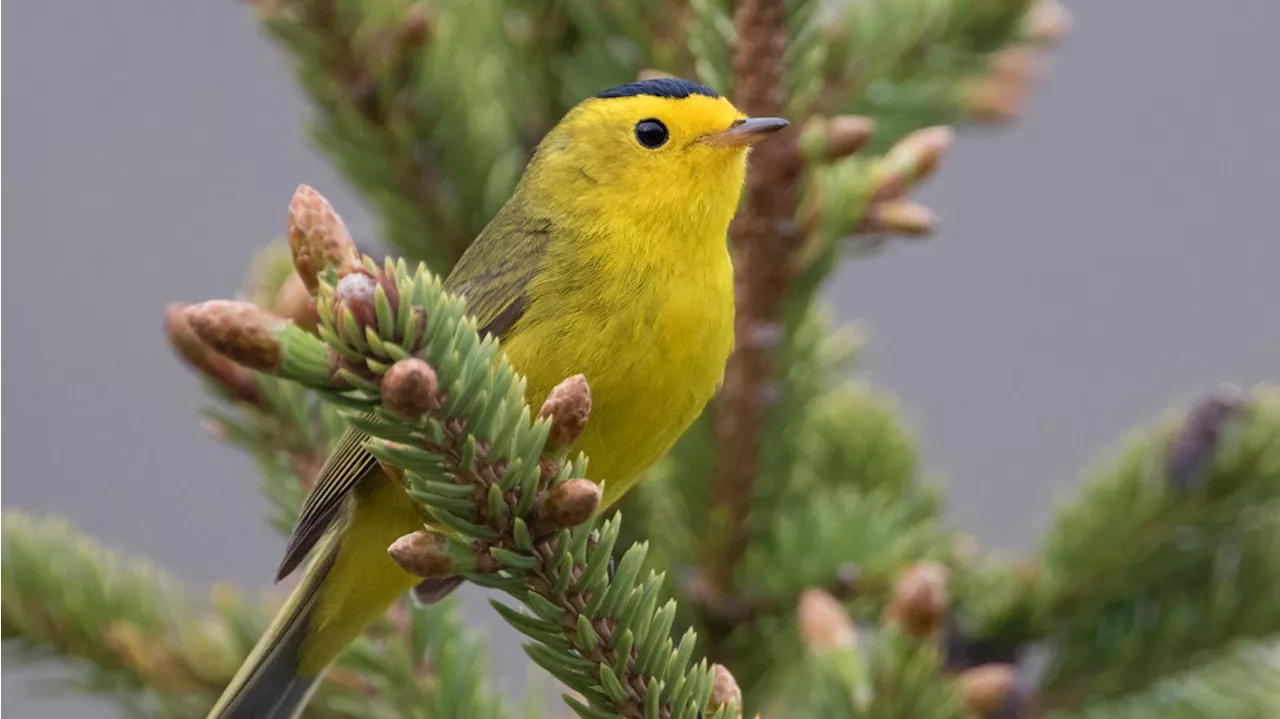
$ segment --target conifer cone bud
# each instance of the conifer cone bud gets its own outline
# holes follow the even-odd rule
[[[821,589],[809,588],[801,594],[797,608],[799,632],[804,643],[815,653],[825,653],[835,650],[853,647],[856,641],[856,631],[853,621],[839,600],[829,593]]]
[[[721,664],[713,664],[712,669],[713,684],[707,708],[707,715],[711,715],[724,708],[728,709],[727,716],[732,717],[741,717],[743,700],[741,690],[736,680],[727,668]]]
[[[296,271],[289,274],[277,293],[273,307],[275,314],[281,317],[292,321],[299,327],[312,334],[316,333],[318,322],[315,303],[301,277]]]
[[[841,115],[830,118],[815,117],[806,127],[802,133],[800,142],[806,156],[811,159],[819,158],[832,161],[854,154],[864,147],[871,138],[874,131],[874,122],[870,118],[853,115]]]
[[[886,157],[886,162],[892,165],[905,167],[909,183],[914,184],[924,181],[933,174],[945,153],[954,142],[955,132],[950,126],[933,126],[920,129],[908,134],[893,146]]]
[[[360,268],[341,277],[335,288],[335,303],[340,308],[344,308],[352,314],[361,328],[370,327],[377,328],[376,309],[376,289],[378,282],[367,270]]]
[[[318,286],[320,273],[328,266],[337,267],[340,273],[350,272],[360,267],[360,255],[344,223],[329,202],[314,189],[304,184],[298,187],[290,203],[288,214],[288,237],[295,269],[309,292],[314,295]]]
[[[994,74],[977,77],[967,84],[962,92],[962,103],[976,121],[991,124],[1001,124],[1011,122],[1021,115],[1029,90],[1029,84],[1021,81],[1012,81]]]
[[[1027,41],[1044,46],[1054,45],[1061,41],[1069,32],[1072,22],[1071,14],[1059,0],[1038,0],[1030,9],[1024,17],[1022,35]]]
[[[383,376],[381,382],[381,400],[383,408],[390,414],[401,419],[416,419],[437,408],[441,405],[437,376],[433,368],[426,362],[418,358],[408,358],[397,361]]]
[[[228,300],[212,300],[186,308],[183,313],[194,333],[202,342],[230,360],[249,368],[273,373],[279,366],[283,357],[283,349],[277,337],[285,325],[284,320],[251,303]]]
[[[454,573],[454,564],[448,540],[443,536],[424,530],[420,530],[402,536],[393,542],[387,550],[388,554],[398,566],[406,572],[415,576],[431,579],[451,577]]]
[[[950,599],[947,584],[947,569],[936,562],[919,562],[907,568],[901,575],[885,610],[885,619],[900,625],[913,636],[924,638],[934,633],[940,625],[950,606]]]
[[[549,393],[540,410],[539,417],[551,419],[551,426],[548,442],[549,449],[559,449],[571,446],[580,436],[588,421],[591,408],[591,395],[589,386],[584,375],[578,374],[563,380]]]
[[[992,75],[1007,82],[1020,83],[1029,85],[1039,79],[1043,71],[1043,60],[1041,52],[1031,47],[1023,45],[1010,47],[994,53],[990,58],[989,63]]]
[[[1011,664],[989,663],[968,669],[962,672],[955,678],[962,698],[967,708],[975,714],[982,716],[992,713],[1002,706],[1013,689],[1016,675],[1015,667]]]
[[[932,234],[935,228],[935,215],[927,206],[905,199],[896,199],[875,203],[868,208],[860,230],[865,233],[884,232],[911,237],[923,237]]]
[[[867,117],[852,115],[841,115],[828,119],[826,129],[827,151],[828,158],[833,160],[853,154],[863,148],[872,137],[874,130],[874,121]]]
[[[540,519],[560,528],[570,528],[581,524],[593,515],[599,506],[602,494],[600,486],[587,479],[577,478],[567,480],[555,486],[541,496],[538,503],[538,515]]]
[[[219,354],[201,340],[191,327],[185,312],[186,306],[174,303],[166,308],[164,324],[166,339],[179,357],[194,369],[223,388],[234,397],[250,404],[257,404],[262,400],[251,372]]]

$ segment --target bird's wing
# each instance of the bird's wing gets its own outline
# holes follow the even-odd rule
[[[349,427],[340,439],[339,444],[325,462],[313,489],[306,498],[285,550],[285,555],[278,569],[276,581],[280,581],[298,566],[317,542],[340,515],[345,499],[351,490],[370,473],[377,470],[377,460],[362,447],[370,438],[368,433]]]
[[[551,237],[551,222],[527,219],[517,208],[506,207],[490,224],[458,262],[444,285],[447,290],[464,296],[468,301],[468,310],[476,319],[482,333],[505,338],[527,307],[526,288],[538,271]],[[306,498],[277,573],[278,582],[298,567],[317,542],[342,514],[346,498],[354,487],[378,469],[377,460],[363,448],[370,438],[368,433],[348,427],[333,453],[327,458],[314,488]]]
[[[540,272],[545,254],[552,237],[552,223],[548,220],[529,218],[522,213],[504,208],[460,259],[445,283],[445,289],[464,296],[482,334],[492,334],[503,340],[528,307],[526,290],[531,280]]]

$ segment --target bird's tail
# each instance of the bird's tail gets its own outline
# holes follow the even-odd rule
[[[307,573],[209,713],[207,719],[294,719],[300,714],[323,675],[323,670],[304,677],[299,670],[300,649],[305,629],[315,608],[320,587],[333,560],[333,550],[337,547],[332,547],[317,559],[315,568]]]

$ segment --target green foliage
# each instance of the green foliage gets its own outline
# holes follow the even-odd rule
[[[881,150],[893,139],[920,127],[963,121],[968,113],[965,94],[967,82],[984,73],[990,55],[1012,43],[1020,22],[1032,3],[1028,0],[922,0],[918,2],[872,2],[850,3],[830,19],[823,35],[828,47],[824,71],[827,81],[840,88],[819,101],[818,107],[825,113],[848,112],[875,117],[880,131],[873,147]]]
[[[201,610],[184,596],[175,580],[146,561],[105,549],[58,518],[35,519],[10,509],[3,518],[2,620],[5,656],[8,664],[59,661],[65,666],[47,688],[100,695],[116,701],[129,716],[201,719],[255,643],[276,608],[276,602],[249,603],[227,588],[214,589],[212,612]],[[406,616],[407,632],[383,623],[345,651],[303,716],[309,719],[387,719],[414,716],[462,716],[497,719],[509,715],[502,701],[484,681],[483,652],[463,626],[454,602],[445,602]]]
[[[1181,668],[1201,652],[1216,649],[1239,637],[1261,637],[1280,632],[1280,604],[1258,598],[1280,596],[1280,414],[1280,390],[1265,385],[1254,391],[1241,415],[1228,423],[1204,470],[1190,487],[1179,487],[1169,471],[1169,448],[1178,438],[1179,423],[1167,422],[1128,441],[1115,461],[1092,474],[1078,503],[1062,511],[1044,540],[1042,595],[1050,630],[1047,636],[1054,658],[1043,685],[1048,696],[1069,705],[1081,696],[1114,696]]]
[[[6,511],[3,520],[3,574],[0,601],[6,665],[62,659],[66,666],[50,688],[99,694],[116,699],[131,716],[152,715],[162,717],[193,716],[210,704],[222,680],[231,676],[238,657],[212,627],[202,625],[189,611],[176,582],[146,561],[130,559],[104,550],[57,518],[36,520],[14,511]]]
[[[1079,711],[1051,713],[1049,719],[1144,719],[1148,717],[1161,717],[1165,719],[1255,719],[1280,715],[1280,684],[1275,680],[1280,673],[1280,658],[1273,638],[1266,642],[1241,642],[1226,648],[1211,660],[1155,682],[1149,689],[1112,700],[1090,702]]]
[[[284,49],[313,108],[312,138],[370,207],[385,243],[410,261],[365,262],[370,294],[339,291],[336,271],[327,272],[316,300],[317,335],[291,323],[274,336],[285,356],[276,371],[224,377],[194,362],[217,404],[204,412],[212,433],[255,458],[275,529],[288,531],[322,458],[348,425],[368,434],[368,448],[387,466],[402,469],[448,571],[505,594],[494,610],[526,637],[529,658],[570,691],[570,709],[583,718],[734,716],[733,687],[719,686],[707,659],[726,664],[741,687],[749,717],[972,717],[952,674],[982,663],[1014,662],[1034,643],[1048,651],[1048,668],[1029,693],[1056,718],[1263,716],[1280,710],[1280,665],[1260,643],[1280,635],[1280,551],[1280,400],[1274,387],[1261,387],[1220,425],[1201,423],[1202,407],[1137,432],[1053,521],[1037,553],[1013,559],[987,555],[943,525],[944,495],[923,470],[914,438],[890,394],[855,378],[862,337],[831,325],[817,298],[839,263],[884,249],[893,235],[928,233],[928,215],[907,197],[935,168],[951,134],[921,127],[1010,116],[1029,76],[1032,0],[784,0],[787,44],[781,67],[764,68],[800,136],[799,211],[774,230],[788,239],[782,308],[752,341],[768,346],[766,381],[757,388],[766,416],[745,526],[735,526],[713,491],[719,464],[714,409],[708,410],[623,505],[625,513],[565,526],[549,524],[541,507],[586,474],[586,460],[547,445],[551,425],[527,407],[524,381],[493,339],[481,339],[462,299],[444,294],[439,280],[510,194],[536,141],[576,102],[649,69],[695,78],[732,97],[746,56],[733,16],[751,3],[723,0],[467,2],[463,0],[256,0],[264,29]],[[4,518],[3,631],[9,658],[62,662],[61,687],[104,695],[137,716],[200,717],[255,642],[273,608],[218,590],[210,613],[192,606],[169,580],[145,563],[108,552],[56,520],[34,520],[10,511]],[[306,717],[512,716],[484,678],[484,656],[448,601],[425,609],[400,604],[343,653],[306,712]],[[444,403],[413,416],[386,411],[387,371],[411,357],[432,367]],[[912,631],[906,569],[924,560],[950,572],[939,601],[942,630]],[[273,312],[291,263],[279,242],[259,256],[242,298]],[[877,128],[867,148],[835,150],[836,115],[865,114]],[[831,617],[801,616],[802,598],[818,592],[838,608]],[[707,565],[742,528],[747,546],[723,567]],[[728,586],[709,586],[708,569],[727,569]],[[1004,696],[1007,711],[1020,712],[1018,696]]]

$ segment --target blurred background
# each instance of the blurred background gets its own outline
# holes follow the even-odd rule
[[[931,470],[950,484],[952,518],[988,544],[1015,550],[1031,545],[1059,493],[1124,429],[1225,379],[1245,385],[1277,376],[1280,237],[1273,217],[1280,187],[1279,96],[1274,90],[1280,5],[1265,0],[1237,0],[1231,3],[1069,1],[1075,24],[1017,125],[994,130],[967,130],[920,198],[941,215],[941,232],[929,241],[896,243],[885,255],[848,264],[828,292],[840,318],[861,323],[871,335],[866,372],[898,394],[918,432]],[[332,200],[362,243],[372,239],[366,214],[304,137],[306,105],[279,53],[260,35],[251,12],[240,3],[131,0],[107,3],[10,0],[3,25],[3,99],[12,142],[2,176],[10,254],[1,283],[11,350],[2,360],[11,388],[2,406],[10,421],[6,506],[63,515],[112,546],[153,558],[200,593],[216,579],[264,587],[278,559],[282,541],[264,524],[265,508],[249,458],[214,442],[199,428],[195,412],[204,399],[196,381],[171,355],[160,332],[164,303],[228,296],[238,287],[252,253],[284,230],[285,208],[297,183],[310,183]],[[5,709],[20,717],[107,717],[117,710],[103,702],[41,699],[30,681],[38,672],[4,673]],[[516,691],[524,681],[525,661],[516,639],[483,602],[467,604],[476,627],[493,638],[492,664],[503,685]]]

